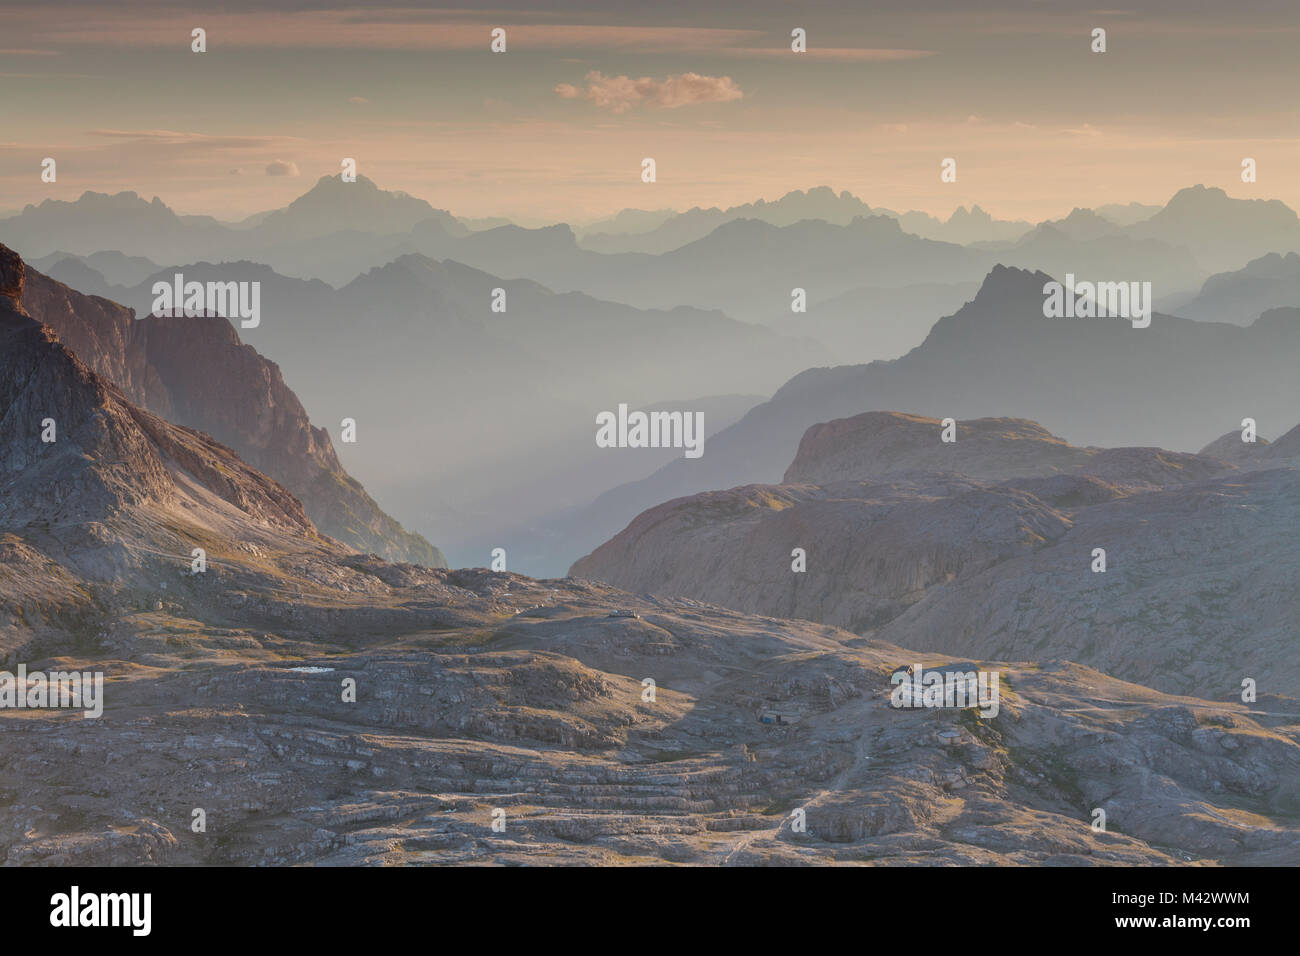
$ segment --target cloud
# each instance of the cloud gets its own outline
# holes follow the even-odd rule
[[[542,14],[563,23],[517,22],[527,15],[515,3],[497,6],[516,7],[504,25],[497,11],[446,10],[364,11],[363,4],[296,0],[279,7],[344,7],[340,9],[238,9],[220,13],[207,4],[192,4],[202,11],[210,38],[220,36],[225,48],[268,47],[276,49],[488,50],[490,27],[507,25],[511,50],[662,52],[719,50],[762,39],[760,30],[684,26],[662,27],[567,22],[566,16]],[[133,10],[111,9],[103,3],[75,2],[63,6],[76,11],[76,16],[51,17],[48,5],[0,3],[4,9],[5,43],[16,48],[65,50],[84,45],[145,48],[175,48],[178,29],[189,37],[191,14],[162,10],[165,5],[149,2],[127,5]],[[254,6],[245,2],[228,6]]]
[[[689,105],[732,101],[743,98],[743,92],[729,76],[713,77],[690,72],[670,75],[661,80],[648,77],[632,79],[627,76],[608,77],[597,71],[591,71],[584,78],[585,86],[581,87],[565,84],[558,84],[553,91],[563,98],[588,100],[599,108],[621,113],[635,106],[643,105],[653,108],[671,109]]]
[[[348,103],[359,105],[369,105],[369,100],[360,96],[353,96],[348,99]]]
[[[285,143],[285,137],[257,136],[213,136],[191,132],[160,129],[117,129],[99,128],[89,130],[88,135],[99,138],[114,139],[126,144],[146,144],[152,147],[181,147],[205,151],[221,149],[266,149],[276,143]]]
[[[277,159],[270,163],[266,167],[266,174],[269,176],[283,176],[296,177],[300,174],[298,168],[294,162]]]
[[[15,79],[31,79],[40,80],[63,79],[76,79],[83,80],[104,78],[103,74],[60,73],[56,72],[46,73],[22,73],[6,72],[0,74],[0,78]]]
[[[923,49],[893,48],[826,48],[810,45],[805,53],[793,54],[788,45],[768,48],[739,48],[718,50],[719,55],[747,58],[782,58],[791,56],[808,57],[820,60],[888,62],[918,59],[936,55],[937,51]]]

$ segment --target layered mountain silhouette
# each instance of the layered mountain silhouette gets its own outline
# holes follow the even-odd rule
[[[804,220],[818,220],[837,225],[847,225],[855,218],[883,215],[900,220],[903,230],[925,238],[957,243],[1016,239],[1031,228],[1031,223],[996,220],[976,204],[969,209],[959,206],[946,221],[920,212],[897,213],[883,208],[875,209],[845,190],[839,193],[822,185],[805,191],[795,190],[772,202],[761,200],[724,209],[696,207],[677,215],[627,209],[609,221],[591,225],[582,231],[581,245],[594,251],[610,253],[631,252],[661,254],[698,240],[725,223],[747,218],[778,226],[788,226]]]
[[[141,256],[127,256],[119,252],[101,251],[85,256],[59,251],[40,258],[26,260],[29,267],[80,289],[78,281],[92,281],[101,282],[105,288],[111,286],[127,287],[136,285],[160,270],[159,264]]]
[[[679,239],[700,231],[700,237],[655,254],[634,251],[598,253],[586,248],[569,226],[530,229],[507,225],[459,236],[432,220],[419,223],[408,234],[358,243],[326,238],[301,247],[269,250],[262,258],[283,272],[341,283],[359,271],[413,251],[438,259],[453,259],[506,278],[530,278],[559,291],[579,291],[649,309],[685,305],[723,309],[737,318],[758,322],[790,303],[791,289],[804,288],[813,299],[826,300],[859,287],[973,281],[998,263],[1057,274],[1095,274],[1151,282],[1161,299],[1196,289],[1208,274],[1222,268],[1237,268],[1261,252],[1294,246],[1297,236],[1282,222],[1291,212],[1285,205],[1229,198],[1220,191],[1200,187],[1179,192],[1157,216],[1123,228],[1088,210],[1077,210],[1064,220],[1009,232],[1014,239],[970,241],[965,245],[936,238],[957,233],[927,228],[876,209],[843,222],[816,218],[771,222],[738,214],[708,217],[712,229],[681,233]],[[1171,223],[1195,217],[1196,229],[1181,230]]]
[[[48,199],[37,205],[28,205],[20,213],[0,221],[0,233],[10,245],[29,260],[59,252],[86,255],[108,250],[128,256],[169,259],[199,258],[231,236],[231,230],[210,217],[190,217],[178,215],[158,197],[146,200],[133,191],[112,195],[88,191],[74,202]]]
[[[1122,206],[1074,210],[1067,218],[1039,224],[1000,222],[978,207],[960,209],[944,222],[922,213],[895,213],[823,187],[726,209],[694,209],[641,229],[660,214],[627,212],[628,233],[582,232],[582,239],[566,224],[527,229],[509,222],[472,230],[449,213],[403,193],[383,190],[364,176],[349,184],[329,175],[289,206],[228,225],[207,217],[179,216],[156,198],[88,193],[75,202],[46,201],[0,221],[0,233],[28,259],[113,252],[160,262],[252,259],[289,276],[322,279],[337,287],[409,253],[461,262],[503,278],[532,279],[560,292],[577,291],[643,308],[689,306],[723,309],[736,318],[760,322],[788,303],[794,287],[823,302],[860,287],[975,281],[997,263],[1060,274],[1111,273],[1139,267],[1162,301],[1194,290],[1212,273],[1240,268],[1253,258],[1300,248],[1295,213],[1278,201],[1232,199],[1221,190],[1197,186],[1178,191],[1164,207]],[[102,273],[114,284],[121,284],[123,265],[103,263]]]
[[[354,241],[359,237],[408,233],[417,223],[432,222],[455,236],[469,233],[453,216],[405,193],[381,190],[365,175],[346,183],[336,175],[321,177],[314,187],[283,209],[271,210],[238,224],[222,223],[211,217],[178,215],[157,196],[149,202],[132,191],[111,195],[87,191],[77,201],[46,200],[0,222],[0,231],[29,261],[59,253],[88,256],[108,250],[127,257],[143,257],[159,262],[212,258],[239,258],[330,235]]]
[[[806,335],[827,346],[840,364],[896,358],[912,350],[924,340],[936,317],[954,312],[977,293],[980,283],[974,281],[957,283],[919,283],[901,287],[866,287],[854,289],[827,299],[810,299],[806,312],[793,313],[788,306],[774,311],[768,323],[774,329],[789,335]]]
[[[932,282],[937,275],[951,281],[978,278],[992,262],[991,256],[955,244],[923,239],[903,231],[896,219],[876,214],[841,225],[811,219],[780,227],[757,219],[729,219],[700,239],[657,256],[640,253],[601,254],[581,248],[567,225],[535,230],[508,227],[477,233],[464,239],[437,235],[426,229],[414,242],[425,255],[454,259],[505,277],[534,279],[556,290],[575,290],[645,308],[669,308],[681,305],[720,310],[744,320],[763,320],[778,309],[790,310],[793,289],[802,288],[814,299],[828,298],[867,285],[899,286]]]
[[[582,233],[581,244],[584,248],[603,253],[637,252],[658,255],[681,247],[704,237],[722,225],[740,219],[750,219],[778,226],[792,225],[803,220],[819,220],[838,225],[846,225],[855,218],[875,215],[879,212],[846,191],[838,193],[825,185],[804,191],[795,190],[772,202],[761,200],[725,209],[696,207],[681,213],[673,214],[655,228],[637,229],[639,221],[632,210],[625,210],[609,224],[616,227],[621,219],[625,231],[601,231],[599,227],[590,227]],[[642,213],[642,218],[654,214]]]
[[[1284,255],[1271,253],[1252,260],[1239,270],[1215,274],[1207,279],[1196,296],[1176,305],[1173,309],[1179,315],[1198,320],[1228,322],[1239,325],[1250,325],[1264,312],[1277,308],[1300,308],[1300,254],[1289,252]]]
[[[898,218],[904,230],[922,237],[936,240],[966,244],[1015,240],[1030,230],[1031,224],[1024,221],[1009,221],[996,219],[978,205],[972,205],[969,209],[961,205],[945,221],[916,211],[899,214],[884,209],[880,212]]]
[[[1118,223],[1091,209],[1076,207],[1071,213],[1062,219],[1045,221],[1032,230],[1027,230],[1026,235],[1017,239],[1025,239],[1036,233],[1048,230],[1063,234],[1075,240],[1091,240],[1106,237],[1122,235],[1124,231]],[[1153,212],[1161,208],[1156,206]]]
[[[91,285],[146,316],[152,307],[154,282],[172,283],[176,272],[192,282],[260,282],[262,323],[241,333],[244,341],[278,364],[314,421],[336,424],[349,417],[358,423],[358,443],[337,446],[344,465],[408,524],[437,535],[443,547],[481,537],[489,527],[520,526],[544,515],[584,503],[610,487],[646,474],[663,461],[643,458],[630,475],[627,460],[599,454],[592,439],[596,413],[627,403],[636,408],[695,397],[768,394],[793,372],[829,359],[829,352],[794,329],[787,336],[692,307],[650,312],[580,294],[557,294],[534,282],[505,280],[455,262],[408,254],[335,290],[319,280],[290,279],[254,262],[196,263],[162,270],[130,289]],[[478,546],[452,556],[464,563],[486,560]],[[552,476],[567,475],[565,497],[557,497]],[[518,476],[526,467],[538,483],[519,489]],[[493,310],[494,289],[503,290],[502,311]]]
[[[313,188],[283,209],[273,210],[263,215],[246,231],[249,252],[261,245],[298,241],[345,232],[353,232],[383,235],[406,232],[419,223],[433,221],[452,234],[465,235],[469,231],[448,211],[436,209],[427,202],[405,193],[382,190],[369,178],[359,174],[353,182],[346,182],[338,175],[321,176]]]
[[[603,509],[616,501],[625,521],[649,507],[682,495],[757,482],[779,482],[805,431],[814,424],[867,411],[904,408],[931,418],[1011,417],[1031,407],[1042,426],[1086,444],[1159,446],[1194,450],[1249,416],[1265,434],[1291,426],[1300,403],[1300,383],[1291,370],[1300,340],[1296,309],[1270,311],[1247,327],[1194,321],[1156,313],[1145,330],[1121,318],[1048,318],[1043,315],[1044,285],[1054,277],[1000,266],[991,271],[975,298],[955,313],[939,320],[921,345],[895,361],[809,370],[795,377],[735,425],[715,436],[702,459],[673,462],[643,481],[606,493]]]
[[[1125,204],[1119,203],[1104,204],[1095,208],[1096,214],[1121,226],[1127,226],[1148,219],[1163,207],[1159,205],[1130,202]]]
[[[1211,273],[1239,268],[1248,261],[1271,252],[1282,253],[1300,250],[1300,223],[1295,212],[1279,200],[1231,198],[1222,189],[1198,185],[1179,190],[1163,208],[1148,219],[1135,223],[1127,229],[1129,235],[1138,239],[1152,238],[1188,247],[1204,269]]]
[[[205,432],[237,451],[245,460],[296,493],[320,530],[363,552],[373,552],[391,560],[445,567],[443,555],[419,535],[409,533],[381,510],[360,484],[342,469],[326,431],[313,427],[297,396],[285,384],[277,366],[243,343],[229,320],[219,317],[146,317],[137,321],[130,310],[105,299],[87,296],[29,269],[20,299],[28,314],[49,328],[83,361],[137,405],[163,418]]]
[[[1203,272],[1195,258],[1186,248],[1160,239],[1146,238],[1139,239],[1119,232],[1094,234],[1092,230],[1078,227],[1077,221],[1064,227],[1053,224],[1042,224],[1011,245],[991,244],[979,247],[992,253],[998,264],[1045,272],[1063,278],[1068,272],[1085,281],[1090,276],[1103,276],[1109,281],[1143,281],[1152,283],[1154,295],[1160,296],[1195,288]]]

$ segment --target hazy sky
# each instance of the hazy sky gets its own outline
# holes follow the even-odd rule
[[[972,201],[1003,217],[1039,220],[1110,201],[1163,202],[1179,188],[1199,182],[1300,207],[1300,2],[1159,0],[1090,11],[1066,2],[776,2],[508,3],[470,10],[443,10],[378,3],[192,4],[0,2],[0,211],[89,190],[157,195],[178,210],[230,219],[286,204],[349,156],[383,188],[406,190],[459,215],[581,221],[626,208],[728,206],[816,185],[849,190],[873,205],[946,214]],[[940,183],[939,163],[950,155],[959,163],[957,183]],[[1239,181],[1245,155],[1259,163],[1258,184]],[[58,161],[58,183],[40,182],[41,159]],[[493,27],[507,30],[507,53],[488,51]],[[790,52],[790,31],[805,28],[809,53]],[[640,182],[642,157],[657,160],[658,182]],[[207,53],[190,52],[192,28],[207,30]],[[1089,51],[1094,27],[1107,29],[1107,53]]]

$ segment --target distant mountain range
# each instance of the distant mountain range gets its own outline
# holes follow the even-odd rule
[[[697,207],[682,213],[625,210],[605,223],[594,224],[581,232],[580,244],[585,248],[604,253],[635,252],[663,254],[702,238],[722,225],[740,219],[751,219],[777,226],[789,226],[809,218],[843,226],[858,218],[882,215],[899,220],[903,230],[924,238],[963,244],[971,242],[1018,238],[1031,228],[1031,223],[998,221],[978,206],[958,208],[946,222],[921,212],[898,213],[882,208],[874,208],[846,191],[838,193],[824,186],[803,191],[795,190],[772,202],[761,200],[724,209]]]
[[[575,290],[645,308],[681,305],[723,309],[735,317],[752,320],[768,314],[798,286],[820,301],[866,286],[973,281],[997,263],[1047,271],[1081,273],[1139,266],[1162,297],[1194,289],[1210,273],[1238,269],[1261,254],[1300,251],[1300,229],[1294,212],[1278,201],[1233,199],[1220,189],[1198,186],[1178,191],[1164,207],[1110,205],[1098,210],[1077,209],[1064,219],[1038,224],[997,221],[977,206],[958,209],[948,220],[872,207],[851,194],[820,187],[726,209],[693,209],[681,214],[628,210],[608,222],[622,231],[573,230],[565,224],[531,229],[508,223],[477,222],[473,230],[450,213],[404,193],[384,191],[363,176],[351,184],[329,175],[288,206],[229,225],[208,217],[178,215],[156,198],[150,203],[134,193],[86,194],[75,202],[48,200],[0,221],[0,234],[34,263],[56,254],[116,253],[161,263],[252,259],[289,276],[323,279],[336,287],[406,254],[449,258],[507,278],[531,278],[559,291]],[[735,280],[755,256],[762,267],[748,277],[769,280],[756,290]],[[132,276],[101,257],[99,271],[117,285]],[[944,250],[945,244],[968,247],[964,258]]]
[[[409,232],[418,222],[436,222],[451,235],[465,235],[469,231],[448,213],[404,193],[381,190],[364,175],[347,184],[338,175],[322,177],[313,188],[285,208],[254,216],[246,224],[224,224],[211,217],[178,215],[157,197],[148,202],[132,191],[109,195],[87,191],[77,201],[48,200],[24,208],[19,214],[0,221],[0,232],[23,257],[34,260],[60,251],[85,256],[105,250],[167,263],[204,258],[257,258],[280,246],[340,233],[378,235]]]
[[[127,256],[117,251],[100,251],[84,257],[65,252],[57,252],[38,258],[28,260],[28,266],[50,276],[55,276],[55,268],[65,270],[60,274],[69,276],[69,284],[81,289],[77,282],[96,284],[96,288],[108,289],[114,286],[127,287],[139,284],[162,268],[159,264],[142,256]]]

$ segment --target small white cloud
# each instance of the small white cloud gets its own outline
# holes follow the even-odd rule
[[[369,105],[369,100],[360,96],[353,96],[348,99],[349,103],[357,105]]]
[[[729,76],[714,77],[693,73],[672,74],[659,81],[648,76],[635,79],[625,76],[608,77],[597,71],[591,71],[584,78],[585,87],[559,83],[553,91],[564,99],[587,99],[599,108],[621,113],[635,106],[644,105],[652,108],[671,109],[689,105],[732,101],[743,98],[743,92]]]
[[[266,174],[269,176],[282,176],[295,177],[299,176],[299,169],[294,162],[277,159],[266,165]]]

